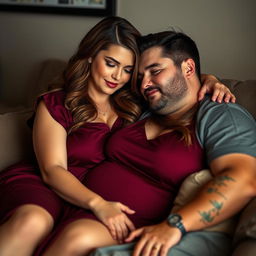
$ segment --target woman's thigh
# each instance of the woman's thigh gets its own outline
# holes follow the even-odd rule
[[[117,244],[116,240],[114,240],[110,234],[110,233],[106,226],[100,222],[96,220],[90,219],[79,219],[77,220],[72,222],[67,225],[66,226],[60,236],[66,237],[67,236],[72,236],[80,235],[84,236],[84,240],[90,243],[101,246],[103,244],[111,245],[113,244]]]
[[[0,192],[0,223],[4,222],[12,216],[17,209],[25,205],[36,205],[46,210],[52,217],[56,221],[61,215],[61,213],[65,204],[63,200],[54,192],[50,189],[42,182],[38,180],[28,179],[22,179],[12,182],[8,183],[7,185],[1,185]]]
[[[51,255],[58,254],[60,250],[67,252],[74,252],[75,255],[79,254],[86,254],[92,250],[98,247],[113,245],[117,244],[117,241],[112,238],[106,226],[100,222],[95,220],[89,219],[79,219],[63,226],[63,222],[60,230],[56,233],[54,238],[49,244],[48,242],[47,248],[44,248],[45,255]]]

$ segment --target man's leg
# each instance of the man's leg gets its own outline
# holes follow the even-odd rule
[[[106,247],[102,247],[95,250],[89,255],[91,256],[128,256],[132,255],[133,249],[135,245],[135,243],[126,243],[128,244],[118,245],[110,246]]]
[[[187,234],[182,238],[181,242],[169,250],[168,256],[226,256],[230,255],[231,249],[231,243],[232,239],[228,235],[217,232],[213,232],[203,231],[201,232],[191,232]],[[129,243],[129,244],[113,246],[99,248],[94,251],[90,256],[131,256],[135,243]]]
[[[180,243],[169,250],[168,256],[224,256],[229,256],[231,251],[231,247],[232,241],[231,237],[227,235],[222,233],[216,232],[200,231],[202,232],[191,232],[185,235],[182,239]]]

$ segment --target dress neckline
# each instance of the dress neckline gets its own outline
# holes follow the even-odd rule
[[[107,123],[101,122],[88,122],[88,124],[93,125],[99,125],[104,126],[110,130],[111,131],[116,127],[120,125],[121,125],[122,121],[122,117],[121,119],[118,115],[117,117],[113,123],[114,124],[110,127]]]
[[[171,133],[171,131],[166,133],[164,133],[154,138],[150,139],[147,138],[146,129],[145,125],[147,120],[147,118],[144,119],[140,121],[142,121],[142,127],[141,125],[143,135],[146,141],[150,142],[155,141],[161,137],[162,137]]]

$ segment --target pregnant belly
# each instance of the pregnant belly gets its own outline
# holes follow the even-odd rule
[[[138,227],[157,223],[166,218],[169,213],[172,206],[173,198],[173,192],[162,188],[161,185],[151,181],[147,178],[135,171],[133,171],[124,166],[114,162],[105,162],[87,173],[84,183],[88,188],[100,195],[105,199],[111,201],[118,201],[128,206],[137,212],[133,215],[129,215],[129,217],[134,223]]]

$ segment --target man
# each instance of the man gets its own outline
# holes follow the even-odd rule
[[[200,79],[200,67],[199,54],[194,41],[183,33],[169,32],[167,31],[149,35],[142,38],[141,51],[141,57],[139,69],[141,84],[140,91],[148,103],[152,113],[144,125],[147,138],[151,139],[170,131],[175,130],[180,131],[187,145],[191,143],[191,137],[194,131],[201,146],[206,152],[206,159],[213,175],[213,179],[202,188],[195,198],[159,224],[141,228],[132,232],[125,242],[131,242],[137,239],[136,243],[120,246],[115,246],[96,250],[95,255],[163,255],[175,256],[188,255],[228,255],[229,247],[223,248],[218,248],[218,237],[214,238],[204,229],[230,218],[243,208],[256,194],[256,123],[249,113],[236,104],[217,104],[208,98],[198,104],[198,93],[201,86]]]

